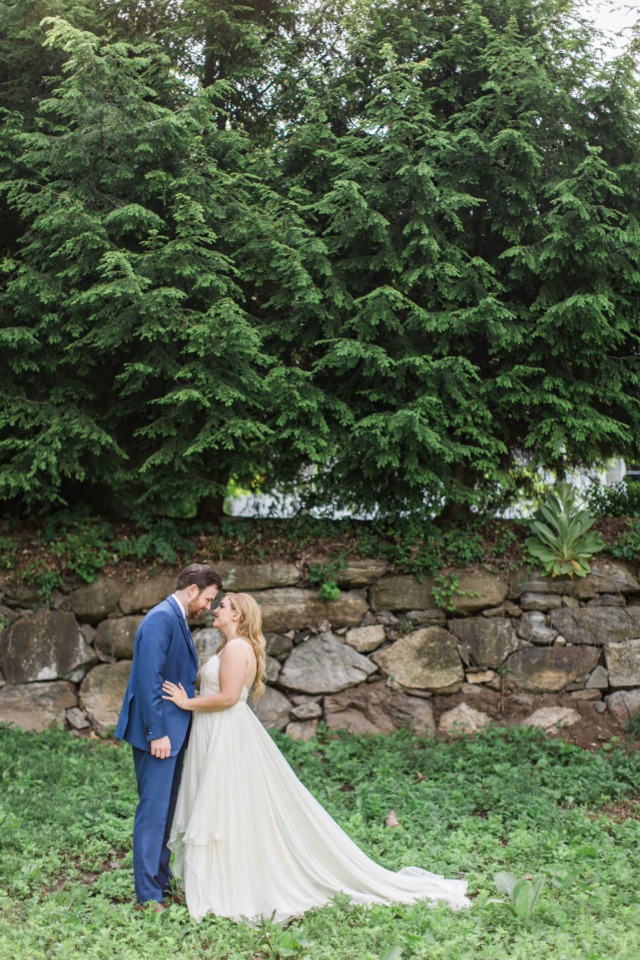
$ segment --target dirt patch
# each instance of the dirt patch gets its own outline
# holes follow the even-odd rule
[[[603,701],[587,701],[576,699],[567,693],[549,694],[533,694],[522,691],[494,690],[484,687],[477,687],[472,693],[467,690],[450,696],[435,696],[432,700],[434,715],[437,725],[442,714],[464,702],[474,709],[487,714],[499,725],[508,726],[520,724],[537,710],[546,707],[564,707],[573,709],[579,713],[581,721],[548,734],[591,751],[600,748],[614,739],[625,740],[632,749],[640,749],[640,742],[628,742],[624,731],[614,717],[607,711],[599,713],[594,705]]]
[[[588,814],[593,819],[605,817],[617,823],[622,823],[630,819],[640,820],[640,798],[631,798],[608,804]]]

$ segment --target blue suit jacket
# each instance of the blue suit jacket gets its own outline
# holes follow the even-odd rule
[[[131,673],[114,735],[143,750],[150,751],[150,741],[167,736],[171,739],[171,756],[177,754],[187,739],[192,713],[179,709],[172,703],[162,699],[162,684],[164,680],[181,683],[190,697],[194,696],[198,663],[197,656],[190,633],[178,603],[171,596],[147,612],[136,633]]]

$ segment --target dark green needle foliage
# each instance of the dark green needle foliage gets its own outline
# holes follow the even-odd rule
[[[430,515],[487,509],[523,491],[538,466],[562,474],[613,456],[640,457],[638,326],[640,283],[638,91],[633,47],[611,59],[600,56],[598,36],[569,0],[370,0],[341,4],[271,0],[242,4],[92,0],[6,0],[0,6],[0,195],[3,213],[0,306],[0,500],[19,513],[84,503],[116,516],[134,508],[215,517],[230,482],[264,490],[294,486],[308,506],[358,508],[390,517],[426,509]]]

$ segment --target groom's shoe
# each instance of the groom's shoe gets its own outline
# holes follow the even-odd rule
[[[183,894],[177,893],[167,893],[165,896],[165,900],[170,904],[183,905],[185,902],[185,898]]]
[[[136,903],[133,908],[137,912],[144,912],[148,911],[154,913],[160,913],[169,907],[162,902],[154,901],[150,901],[144,904]]]

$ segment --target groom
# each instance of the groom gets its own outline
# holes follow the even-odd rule
[[[191,698],[194,694],[198,660],[187,621],[208,609],[222,588],[221,579],[210,565],[194,563],[182,570],[177,579],[176,592],[149,611],[136,632],[131,673],[114,735],[132,744],[139,799],[134,821],[133,846],[135,888],[138,905],[155,900],[155,910],[162,910],[162,899],[169,891],[172,877],[169,868],[170,851],[167,844],[176,801],[191,718],[190,712],[175,709],[162,698],[162,683],[166,679],[181,683]]]

